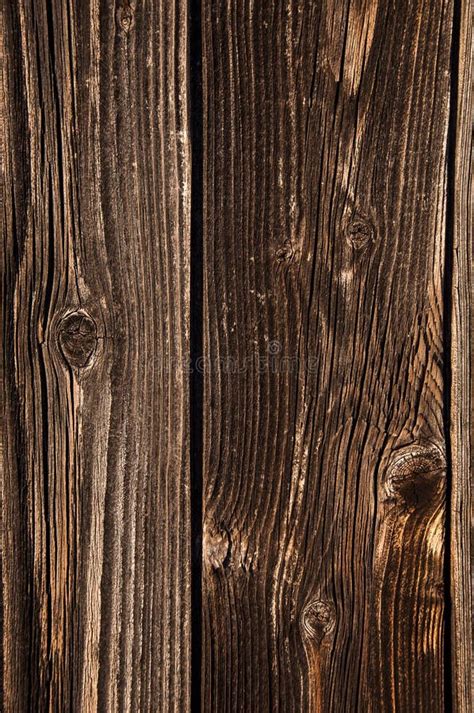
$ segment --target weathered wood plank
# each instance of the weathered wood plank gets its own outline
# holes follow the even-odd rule
[[[204,163],[204,350],[207,366],[204,397],[202,710],[209,711],[332,711],[444,711],[444,657],[446,430],[444,407],[444,304],[447,158],[452,0],[389,2],[340,0],[271,2],[203,0]]]
[[[454,155],[454,173],[452,191],[453,209],[452,286],[450,323],[451,337],[451,367],[452,373],[450,407],[452,474],[451,509],[451,565],[452,633],[451,643],[453,671],[453,710],[457,713],[472,713],[474,704],[474,668],[473,659],[474,647],[472,622],[473,608],[472,573],[474,551],[473,534],[474,511],[472,474],[474,459],[472,415],[474,411],[473,381],[474,341],[472,309],[473,289],[474,234],[472,215],[473,196],[472,181],[472,132],[474,113],[472,84],[473,78],[473,57],[472,8],[469,2],[460,2],[459,43],[455,98],[457,104],[452,108],[455,119]]]
[[[6,140],[5,263],[5,476],[3,484],[3,711],[186,711],[190,688],[190,502],[189,497],[188,378],[183,368],[163,368],[184,362],[189,352],[190,145],[188,127],[188,19],[186,2],[162,0],[108,2],[55,0],[16,0],[4,6],[5,71],[3,77]]]

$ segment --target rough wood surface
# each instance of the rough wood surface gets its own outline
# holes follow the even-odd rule
[[[452,309],[449,320],[451,331],[451,367],[452,373],[450,403],[452,474],[451,503],[451,566],[452,628],[451,635],[453,700],[455,713],[471,713],[474,709],[474,671],[473,606],[474,509],[472,472],[474,464],[473,429],[474,397],[473,349],[474,339],[472,305],[473,296],[474,232],[472,209],[474,196],[472,183],[473,157],[472,133],[474,116],[473,73],[473,17],[471,3],[461,2],[459,13],[459,48],[453,110],[454,134],[454,171],[452,191],[453,213],[452,296]]]
[[[14,0],[3,5],[5,153],[4,254],[5,472],[3,482],[3,708],[6,713],[56,711],[187,711],[190,686],[190,499],[189,495],[188,378],[183,369],[166,367],[187,360],[189,349],[190,142],[188,132],[188,6],[179,0],[118,1]]]
[[[203,0],[204,164],[204,351],[206,356],[204,433],[202,710],[220,713],[235,711],[406,712],[445,711],[445,553],[446,427],[444,406],[445,248],[450,61],[453,7],[451,0],[388,2],[343,0],[268,2]]]
[[[8,0],[2,9],[3,283],[1,710],[7,713],[199,713],[469,713],[472,709],[472,427],[472,15],[466,0]]]

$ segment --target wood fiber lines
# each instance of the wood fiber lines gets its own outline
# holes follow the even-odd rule
[[[452,652],[453,704],[456,713],[472,713],[474,704],[473,635],[473,589],[472,574],[474,550],[474,519],[472,477],[474,458],[473,444],[474,382],[473,366],[474,362],[473,346],[474,340],[472,305],[474,252],[472,162],[473,151],[472,134],[474,115],[473,92],[473,22],[472,9],[467,2],[457,8],[459,27],[459,43],[452,106],[452,157],[453,174],[451,189],[452,231],[453,247],[452,254],[451,311],[448,324],[451,344],[451,379],[449,399],[449,410],[451,433],[450,439],[452,470],[450,501],[451,507],[450,533],[452,614],[451,621],[451,640],[446,643]]]
[[[5,71],[6,183],[5,398],[6,410],[5,476],[3,486],[4,549],[3,578],[3,706],[5,711],[187,711],[190,683],[190,517],[188,411],[188,377],[181,368],[167,368],[188,359],[189,347],[190,146],[186,87],[188,83],[187,4],[177,1],[85,2],[14,0],[4,8]]]
[[[239,711],[407,711],[445,711],[444,611],[447,593],[445,551],[446,430],[444,408],[444,307],[447,153],[450,83],[452,2],[412,2],[234,2],[204,0],[203,18],[204,156],[204,351],[206,355],[203,493],[203,586],[202,711]]]
[[[471,465],[472,457],[472,212],[472,20],[466,0],[6,0],[2,16],[3,250],[2,640],[2,711],[18,713],[472,713]]]

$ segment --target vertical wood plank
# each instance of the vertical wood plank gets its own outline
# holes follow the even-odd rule
[[[472,474],[474,460],[472,415],[474,410],[473,383],[473,326],[472,311],[473,281],[472,266],[474,260],[472,206],[473,197],[472,178],[472,129],[474,116],[472,82],[473,58],[472,9],[468,3],[462,1],[459,5],[459,41],[454,113],[455,118],[454,155],[454,173],[452,191],[453,208],[452,285],[450,325],[451,329],[451,365],[452,371],[450,409],[452,471],[451,517],[451,559],[452,633],[451,642],[453,673],[453,710],[457,713],[472,712],[474,704],[473,636],[472,621],[473,603],[472,576],[474,520]]]
[[[188,709],[190,685],[190,583],[188,377],[181,367],[189,353],[190,148],[188,122],[188,5],[180,0],[100,0],[15,0],[4,7],[5,68],[3,82],[6,158],[4,327],[5,339],[5,477],[3,483],[3,710],[7,713],[33,711],[184,711]]]
[[[444,384],[446,181],[452,18],[452,0],[389,2],[346,0],[266,2],[203,0],[204,163],[204,350],[205,356],[204,402],[202,710],[221,713],[233,711],[407,712],[444,710],[446,458]]]

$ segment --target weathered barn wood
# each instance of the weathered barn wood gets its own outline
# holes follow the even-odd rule
[[[188,73],[187,7],[185,2],[70,2],[58,0],[15,0],[4,7],[6,126],[6,289],[5,293],[6,415],[5,474],[3,486],[4,549],[3,578],[3,690],[5,711],[187,711],[190,687],[190,500],[189,495],[188,378],[183,370],[162,368],[189,358],[190,146],[188,124]]]
[[[7,713],[105,712],[214,713],[472,713],[472,313],[472,16],[464,0],[6,0],[2,17],[3,237],[2,633],[2,709]]]
[[[472,36],[473,14],[469,3],[462,2],[457,8],[459,28],[457,63],[453,69],[452,146],[453,183],[451,187],[450,202],[452,225],[448,226],[452,236],[452,274],[450,287],[451,309],[448,319],[448,332],[451,344],[451,386],[448,398],[451,433],[450,446],[452,455],[450,539],[451,563],[450,573],[452,601],[451,640],[447,645],[452,653],[452,673],[453,709],[456,713],[471,712],[474,706],[474,675],[473,602],[474,512],[472,470],[474,465],[473,430],[474,396],[473,355],[474,336],[472,311],[474,251],[472,165],[473,148],[472,137],[474,114],[473,91],[473,47]]]
[[[205,381],[204,468],[202,711],[443,711],[446,705],[444,639],[445,596],[446,454],[444,308],[448,131],[453,4],[449,0],[398,2],[233,2],[203,1],[205,350],[210,368]]]

